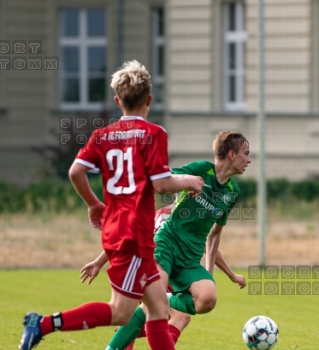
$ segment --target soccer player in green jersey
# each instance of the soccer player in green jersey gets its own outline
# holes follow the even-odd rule
[[[173,169],[174,174],[188,174],[201,176],[205,183],[202,193],[196,197],[189,196],[188,191],[183,191],[178,194],[175,206],[170,217],[158,231],[154,239],[156,244],[155,257],[163,281],[166,287],[170,283],[173,288],[174,292],[169,298],[170,307],[181,312],[192,315],[210,312],[215,306],[217,299],[215,283],[212,274],[218,251],[219,244],[223,228],[227,222],[228,215],[235,203],[240,192],[238,185],[231,177],[238,174],[242,174],[251,161],[249,154],[249,142],[240,132],[221,131],[213,142],[214,163],[207,161],[196,161],[188,164],[178,169]],[[142,306],[137,308],[129,323],[119,328],[106,350],[123,350],[132,342],[139,333],[145,322],[145,316]],[[233,282],[238,283],[241,289],[246,285],[243,276],[234,275]],[[206,269],[200,263],[206,245]],[[175,342],[179,336],[175,335]]]

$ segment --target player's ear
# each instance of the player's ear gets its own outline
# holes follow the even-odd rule
[[[118,96],[116,96],[118,95],[114,96],[114,100],[117,106],[122,109],[121,101],[120,100]]]
[[[228,154],[229,159],[232,161],[235,159],[236,155],[235,151],[234,150],[230,150]]]
[[[146,103],[147,107],[150,107],[151,104],[153,99],[153,95],[151,94],[147,96]]]

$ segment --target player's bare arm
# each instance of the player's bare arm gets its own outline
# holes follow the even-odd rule
[[[103,250],[101,254],[93,261],[83,266],[80,272],[80,279],[83,284],[88,278],[88,284],[90,284],[95,278],[99,273],[99,272],[104,265],[108,262],[108,259],[106,254],[104,250]]]
[[[213,273],[213,271],[219,246],[220,242],[220,238],[223,227],[223,226],[219,225],[215,223],[211,229],[211,230],[207,238],[206,247],[206,269],[211,273]]]
[[[237,283],[239,288],[242,289],[246,286],[246,281],[244,276],[236,274],[232,270],[228,265],[224,259],[221,252],[218,249],[216,256],[215,265],[221,269],[229,278],[232,282]]]
[[[92,190],[89,184],[86,173],[91,169],[79,163],[74,162],[71,167],[69,171],[69,177],[72,184],[76,190],[88,207],[88,211],[89,219],[92,225],[96,228],[101,229],[101,219],[103,211],[105,206],[104,203],[100,202]]]
[[[187,189],[196,193],[201,193],[204,185],[204,181],[200,176],[186,175],[172,175],[165,178],[152,181],[155,191],[162,194],[167,192],[171,192],[173,193],[181,191]]]

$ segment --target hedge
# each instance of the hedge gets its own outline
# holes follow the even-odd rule
[[[309,202],[319,199],[319,182],[314,180],[308,180],[296,181],[292,182],[285,179],[273,179],[267,181],[267,198],[268,202],[276,200],[303,200]],[[250,200],[256,197],[257,193],[257,184],[255,180],[250,179],[246,180],[236,179],[236,180],[241,190],[240,196],[240,200],[245,202]]]
[[[73,211],[81,207],[85,206],[83,202],[74,189],[70,182],[59,180],[48,180],[37,184],[33,184],[26,188],[21,188],[16,185],[10,184],[0,181],[0,212],[11,212],[11,213],[24,211],[35,212],[45,210],[55,212],[59,212],[63,210]],[[94,177],[90,177],[90,183],[92,188],[99,198],[102,199],[102,188],[100,178]]]
[[[0,181],[0,212],[8,212],[12,213],[24,211],[33,212],[44,210],[58,212],[64,210],[73,211],[81,207],[84,207],[84,203],[75,191],[70,182],[59,180],[51,180],[42,182],[37,184],[33,184],[26,188],[21,188],[17,185],[5,183]],[[276,200],[288,201],[293,200],[303,200],[309,202],[319,199],[319,181],[306,180],[295,182],[291,182],[285,179],[267,180],[267,196],[268,202]],[[257,187],[256,181],[249,179],[244,180],[236,179],[241,191],[239,199],[239,203],[251,203],[256,201]],[[102,184],[99,176],[90,176],[89,180],[92,188],[99,198],[102,199]]]

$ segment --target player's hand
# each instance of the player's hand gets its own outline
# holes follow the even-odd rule
[[[191,191],[188,193],[194,197],[195,197],[201,193],[204,185],[205,184],[203,178],[199,176],[191,176],[190,181],[190,185],[189,190]]]
[[[244,276],[240,275],[234,274],[235,275],[231,278],[232,282],[237,283],[239,288],[239,289],[243,289],[246,285],[246,281]]]
[[[88,278],[88,284],[92,284],[91,283],[99,273],[101,267],[94,261],[87,264],[83,267],[82,268],[80,272],[80,277],[81,283],[84,283]]]
[[[102,217],[105,206],[105,204],[101,202],[97,202],[97,203],[93,205],[88,207],[88,213],[89,219],[93,227],[100,229],[102,228]]]

